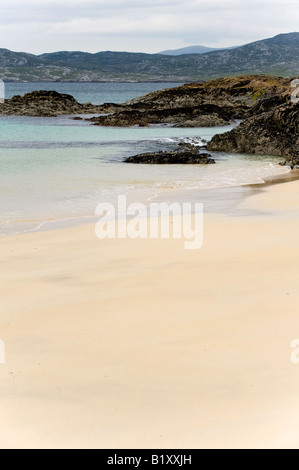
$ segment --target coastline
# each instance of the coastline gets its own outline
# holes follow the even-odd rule
[[[299,179],[299,170],[295,169],[291,170],[287,173],[278,174],[274,176],[264,177],[263,178],[264,183],[263,184],[267,186],[273,185],[295,181]],[[254,184],[250,186],[260,186]]]
[[[248,211],[245,212],[238,209],[238,206],[245,200],[253,195],[263,191],[269,186],[278,184],[285,183],[299,179],[299,170],[291,170],[285,174],[281,173],[270,177],[263,177],[262,182],[258,183],[243,184],[227,186],[197,188],[195,189],[191,188],[164,190],[152,197],[148,197],[145,201],[139,200],[147,205],[152,202],[159,203],[167,202],[172,203],[174,202],[179,203],[190,202],[193,204],[197,202],[204,204],[204,213],[221,214],[234,216],[251,215]],[[60,219],[42,220],[38,222],[38,227],[30,230],[0,235],[0,240],[7,237],[19,236],[23,235],[63,229],[67,228],[96,223],[97,219],[97,215],[88,214],[79,216],[65,217]]]
[[[1,338],[4,342],[6,362],[0,365],[2,388],[1,448],[173,448],[297,448],[298,411],[296,405],[299,382],[298,367],[290,361],[292,339],[298,337],[298,267],[299,203],[292,197],[299,191],[299,181],[291,181],[284,184],[268,184],[239,203],[240,215],[208,213],[204,218],[204,244],[200,250],[183,250],[182,240],[97,240],[93,225],[89,225],[1,238],[0,245],[2,263],[1,280]]]

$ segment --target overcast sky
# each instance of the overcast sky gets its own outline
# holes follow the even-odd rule
[[[165,49],[174,49],[198,44],[214,47],[223,47],[244,44],[276,35],[280,33],[299,31],[299,0],[293,0],[174,0],[4,0],[0,0],[0,48],[36,53],[49,52],[60,50],[80,50],[90,52],[96,52],[106,50],[155,53]]]

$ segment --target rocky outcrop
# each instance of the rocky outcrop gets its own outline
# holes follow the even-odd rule
[[[204,83],[191,83],[174,88],[166,89],[145,95],[122,104],[112,103],[97,106],[90,103],[80,104],[71,95],[61,94],[55,91],[36,91],[22,96],[15,96],[0,105],[0,115],[47,116],[55,116],[65,114],[101,114],[89,120],[95,125],[108,126],[144,126],[162,124],[178,127],[206,127],[227,125],[237,119],[244,119],[248,114],[253,106],[263,98],[269,98],[274,95],[285,91],[290,84],[290,80],[276,77],[270,77],[262,76],[244,76],[219,79]]]
[[[134,99],[127,102],[126,105],[137,106],[139,109],[148,107],[153,108],[177,108],[189,106],[195,106],[204,102],[213,103],[222,106],[229,103],[237,108],[237,105],[241,106],[240,111],[243,112],[245,108],[255,105],[257,101],[264,97],[269,97],[285,91],[289,88],[291,80],[278,77],[272,77],[265,75],[244,75],[242,76],[221,78],[201,83],[190,83],[174,88],[166,89],[151,93]]]
[[[246,119],[240,125],[229,132],[219,135],[214,136],[207,146],[208,150],[213,151],[222,151],[226,152],[284,156],[295,154],[299,149],[299,104],[292,103],[290,99],[290,93],[283,93],[267,99],[263,100],[250,110]]]
[[[231,121],[232,117],[235,113],[234,108],[229,106],[223,107],[212,104],[201,104],[203,105],[193,107],[171,108],[144,111],[140,110],[126,110],[110,115],[92,119],[95,125],[106,126],[117,126],[121,127],[136,126],[145,126],[159,124],[167,124],[176,127],[207,127],[228,125]]]
[[[286,157],[285,161],[281,162],[280,165],[283,166],[288,166],[292,169],[299,169],[299,150],[295,150],[297,149],[289,151],[289,152],[286,156]]]
[[[156,152],[141,154],[134,156],[129,157],[125,159],[125,163],[146,164],[214,164],[215,162],[212,158],[210,154],[206,153],[200,153],[195,149],[190,149],[188,150],[179,150],[164,152]]]
[[[96,125],[107,126],[145,126],[159,124],[166,124],[176,127],[208,127],[228,125],[236,120],[245,118],[252,107],[262,99],[285,91],[289,86],[290,80],[277,77],[259,76],[242,76],[219,79],[204,83],[192,83],[173,88],[151,93],[129,101],[122,105],[106,104],[100,108],[102,114],[109,113],[109,115],[96,117],[90,120]]]
[[[65,94],[61,94],[55,91],[35,91],[21,96],[15,96],[1,104],[0,105],[0,114],[5,115],[36,116],[54,116],[68,114],[82,114],[95,113],[99,112],[99,106],[96,106],[89,103],[82,104],[76,101],[71,95]]]

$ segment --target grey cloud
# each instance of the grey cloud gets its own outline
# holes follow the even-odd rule
[[[299,8],[297,0],[287,0],[283,2],[276,0],[194,0],[142,0],[62,0],[46,0],[42,1],[30,0],[24,2],[20,0],[6,0],[6,4],[1,6],[0,27],[0,46],[15,50],[25,50],[29,52],[40,52],[61,49],[83,49],[93,51],[106,49],[119,50],[132,50],[132,43],[137,51],[153,52],[172,47],[174,48],[192,44],[199,44],[223,46],[237,44],[242,44],[280,33],[298,30]]]

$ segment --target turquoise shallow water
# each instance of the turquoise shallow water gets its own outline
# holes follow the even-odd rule
[[[25,232],[39,229],[54,221],[68,220],[94,216],[95,208],[99,202],[114,202],[119,194],[126,194],[129,201],[148,201],[163,191],[188,188],[205,188],[240,185],[261,182],[263,177],[287,171],[278,166],[278,158],[240,155],[219,154],[215,155],[216,165],[201,166],[175,165],[132,165],[123,163],[124,157],[152,150],[162,150],[175,148],[178,141],[193,138],[200,146],[202,138],[208,140],[216,133],[227,131],[229,128],[214,128],[180,129],[167,127],[133,128],[111,128],[94,126],[87,122],[75,121],[68,117],[48,118],[7,117],[1,116],[0,124],[0,235]],[[129,99],[141,90],[135,90],[136,84],[118,84],[114,91],[110,93],[108,101],[119,102],[124,93],[120,86],[131,86]],[[88,101],[96,102],[98,91],[94,97]],[[79,94],[79,84],[71,84],[76,86]],[[87,92],[81,89],[82,96]],[[58,84],[66,87],[70,84]],[[154,84],[156,90],[159,84]],[[160,84],[161,89],[166,84]],[[37,83],[33,88],[38,89]]]

